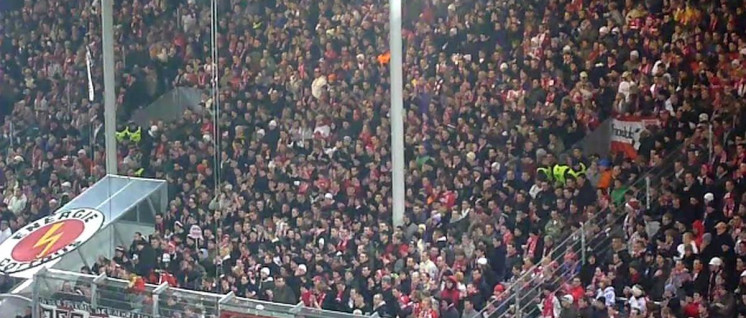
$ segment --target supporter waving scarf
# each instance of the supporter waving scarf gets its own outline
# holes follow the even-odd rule
[[[561,311],[561,307],[559,301],[556,296],[554,292],[550,292],[545,295],[542,308],[542,318],[558,318]]]

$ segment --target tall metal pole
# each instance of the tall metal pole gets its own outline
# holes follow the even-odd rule
[[[214,167],[213,171],[214,177],[214,194],[218,204],[217,210],[223,212],[222,200],[220,198],[221,191],[220,184],[221,171],[220,167],[221,163],[221,144],[220,140],[221,136],[220,127],[220,111],[219,70],[218,68],[219,52],[217,48],[218,32],[218,15],[219,11],[217,0],[211,0],[211,32],[210,39],[212,63],[211,67],[212,73],[211,90],[213,101],[212,105],[214,129],[213,143],[215,151],[214,156]],[[217,231],[217,229],[222,227],[222,219],[217,219],[216,226],[212,231]],[[216,276],[222,271],[222,266],[216,266]],[[218,237],[216,235],[215,239],[217,244],[219,245]]]
[[[113,0],[102,0],[101,3],[103,50],[104,90],[104,119],[106,174],[117,174],[117,148],[115,136],[116,130],[116,103],[115,84],[114,51],[113,18]]]
[[[515,305],[514,317],[519,318],[521,318],[522,314],[521,301],[520,303],[521,297],[521,292],[520,288],[515,288],[513,291],[515,295]],[[498,304],[498,306],[500,305],[502,304]]]
[[[713,126],[714,125],[710,124],[708,126],[708,133],[709,131],[708,140],[708,146],[709,154],[708,161],[711,162],[712,162],[713,155],[714,139],[713,130]]]
[[[391,104],[390,113],[391,124],[392,180],[393,184],[392,188],[393,196],[393,225],[397,226],[402,224],[405,210],[405,198],[404,175],[405,171],[404,158],[404,138],[403,115],[403,91],[402,60],[402,30],[401,32],[402,17],[401,0],[389,0],[390,12],[390,52],[391,56],[390,63]]]
[[[651,195],[650,191],[651,187],[651,181],[650,176],[646,176],[645,180],[646,186],[646,209],[648,209],[648,211],[651,207]]]
[[[586,230],[585,226],[583,222],[580,223],[581,227],[580,229],[581,237],[581,264],[585,265],[586,261],[586,248],[587,250],[586,243]]]

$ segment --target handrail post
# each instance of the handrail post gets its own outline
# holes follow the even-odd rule
[[[587,250],[586,241],[586,234],[585,223],[581,221],[580,226],[580,230],[581,238],[580,236],[581,242],[581,259],[583,266],[586,262],[586,248]]]
[[[45,279],[41,276],[46,272],[46,268],[43,268],[35,274],[34,274],[32,282],[32,300],[31,304],[32,312],[32,318],[40,318],[40,310],[39,306],[40,296],[40,284],[41,286],[40,279]]]
[[[152,308],[153,316],[156,317],[160,317],[159,305],[160,301],[160,294],[167,290],[169,288],[169,284],[165,282],[156,287],[152,292],[152,297],[153,301]]]
[[[289,310],[291,314],[297,315],[301,312],[303,307],[304,307],[304,303],[303,302],[299,302]]]
[[[217,304],[218,318],[222,313],[222,309],[223,305],[235,299],[235,295],[233,291],[232,291],[227,294],[219,298]]]
[[[102,273],[95,278],[93,279],[93,283],[91,286],[91,304],[92,308],[97,308],[98,296],[98,285],[99,285],[105,282],[106,278],[106,274]]]
[[[517,318],[521,318],[521,314],[520,295],[520,288],[515,288],[514,292],[515,298],[515,317]],[[516,283],[520,283],[520,281],[516,281]]]
[[[650,191],[651,187],[651,181],[650,176],[646,176],[645,178],[646,188],[646,209],[648,209],[649,211],[651,204],[651,195]]]
[[[709,161],[710,162],[712,162],[713,157],[713,153],[714,149],[713,150],[714,144],[713,125],[711,124],[708,125],[708,130],[709,134],[708,139]]]
[[[219,303],[220,304],[224,304],[234,299],[235,297],[235,295],[233,291],[232,291],[220,298]]]

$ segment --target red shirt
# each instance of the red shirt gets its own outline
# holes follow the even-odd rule
[[[575,305],[576,304],[577,304],[579,299],[580,299],[584,296],[585,292],[585,290],[582,286],[579,286],[575,287],[570,287],[568,290],[568,291],[573,297]]]
[[[165,272],[160,275],[160,279],[159,284],[166,283],[171,287],[178,287],[178,282],[175,277],[171,274],[167,272]]]
[[[138,276],[134,276],[130,281],[130,288],[132,292],[137,293],[141,293],[145,292],[145,289],[146,285],[145,281],[142,277]]]
[[[700,317],[699,314],[699,303],[693,302],[684,306],[683,310],[685,315],[683,316],[688,317],[693,317],[697,318]]]
[[[312,306],[312,300],[313,296],[314,296],[312,292],[308,291],[301,293],[301,300],[304,304],[304,305],[308,307]]]
[[[439,201],[442,204],[448,209],[449,209],[455,205],[456,198],[456,194],[451,191],[447,191],[440,194]]]
[[[453,306],[457,306],[459,305],[460,297],[459,290],[454,287],[455,288],[448,289],[444,289],[440,294],[441,299],[448,299],[455,305]]]
[[[545,298],[542,312],[542,316],[545,317],[553,317],[554,315],[554,294],[552,293],[547,297]]]

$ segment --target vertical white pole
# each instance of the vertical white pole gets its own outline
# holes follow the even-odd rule
[[[520,288],[516,288],[512,291],[514,291],[515,297],[515,305],[514,317],[519,318],[521,318],[522,314],[521,301],[520,303],[521,297],[521,292]],[[497,304],[499,309],[499,305],[503,305],[501,304]]]
[[[650,191],[651,187],[651,181],[650,176],[646,176],[645,183],[646,181],[646,209],[648,209],[649,210],[651,206],[651,195]]]
[[[583,265],[586,263],[586,250],[587,248],[585,227],[583,222],[580,223],[581,227],[580,229],[581,237],[581,261]]]
[[[391,56],[390,65],[391,103],[390,114],[391,124],[392,180],[393,184],[392,188],[393,196],[393,225],[397,226],[402,224],[405,210],[405,198],[404,175],[405,171],[404,158],[403,96],[402,55],[402,30],[401,32],[402,17],[401,0],[389,0],[390,12],[390,19],[389,23],[390,29],[390,52]]]
[[[114,56],[113,13],[113,0],[102,0],[101,4],[103,43],[104,93],[104,110],[106,169],[106,174],[117,174],[117,148],[115,136],[116,128],[116,107]]]
[[[713,128],[712,124],[709,124],[708,127],[708,134],[709,132],[708,140],[709,160],[711,163],[713,159],[713,155],[714,139]]]

